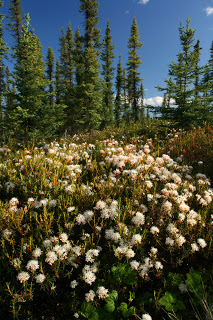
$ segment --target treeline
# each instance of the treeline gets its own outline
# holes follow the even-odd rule
[[[102,42],[99,26],[98,2],[95,0],[80,0],[80,11],[84,16],[84,24],[85,32],[82,36],[78,27],[74,34],[69,22],[66,32],[63,28],[59,40],[59,59],[55,59],[53,50],[49,46],[46,60],[42,55],[42,49],[41,44],[30,25],[30,14],[24,15],[21,0],[11,0],[7,18],[9,22],[6,25],[13,38],[13,46],[10,53],[3,36],[3,17],[1,13],[0,34],[1,47],[0,54],[0,62],[1,72],[0,76],[1,126],[1,134],[3,141],[9,137],[28,140],[34,137],[39,139],[53,137],[64,133],[72,134],[76,132],[89,131],[113,125],[119,126],[123,121],[129,123],[133,118],[135,122],[144,115],[140,100],[143,101],[143,91],[142,80],[139,74],[139,67],[142,63],[138,51],[142,46],[136,20],[134,16],[128,43],[129,54],[126,69],[122,67],[120,56],[118,60],[117,72],[113,66],[115,57],[109,21],[108,20],[104,38]],[[13,58],[15,69],[11,72],[4,62],[9,55]],[[4,6],[2,0],[0,6]]]
[[[144,121],[145,117],[149,118],[149,113],[145,114],[143,80],[140,75],[139,68],[142,63],[139,51],[142,47],[137,22],[134,16],[128,40],[128,58],[125,68],[122,67],[121,56],[117,57],[117,68],[114,67],[115,63],[114,45],[108,20],[103,41],[98,27],[99,21],[98,4],[97,0],[79,0],[79,9],[84,17],[84,32],[82,36],[79,28],[73,32],[70,22],[65,31],[63,27],[59,40],[59,56],[57,60],[51,47],[48,48],[47,56],[43,57],[41,44],[30,25],[30,14],[24,15],[21,0],[11,0],[7,17],[8,22],[4,25],[4,16],[0,13],[0,107],[1,111],[0,128],[0,135],[2,140],[6,142],[9,138],[27,141],[32,138],[43,139],[97,129],[102,129],[114,125],[129,124],[133,121]],[[204,121],[212,121],[213,65],[213,43],[211,50],[211,56],[206,66],[199,67],[201,49],[199,40],[195,43],[194,35],[195,31],[190,28],[188,18],[186,28],[181,24],[179,30],[180,34],[181,50],[177,56],[177,61],[173,61],[169,67],[169,79],[165,80],[166,86],[157,88],[165,92],[162,106],[155,109],[159,117],[185,127],[198,124]],[[5,27],[9,30],[13,39],[13,46],[9,49],[3,33]],[[9,70],[6,61],[11,58],[14,63],[13,70]],[[3,1],[0,1],[0,7],[3,7]]]

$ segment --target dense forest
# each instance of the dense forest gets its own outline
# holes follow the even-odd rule
[[[0,106],[1,111],[0,128],[1,140],[16,139],[25,142],[33,138],[39,139],[50,138],[98,129],[102,129],[112,126],[128,125],[133,122],[144,122],[149,116],[149,108],[144,105],[144,95],[143,80],[139,72],[139,68],[142,63],[140,53],[142,44],[135,16],[130,29],[130,35],[128,39],[128,60],[123,67],[121,56],[115,58],[113,40],[111,35],[110,22],[107,22],[104,39],[100,37],[98,4],[97,0],[79,0],[79,9],[84,17],[84,35],[81,34],[79,28],[73,32],[70,22],[66,30],[62,29],[59,40],[59,59],[55,59],[55,54],[49,46],[47,56],[43,57],[41,44],[30,24],[30,14],[24,14],[21,0],[11,0],[5,24],[3,14],[0,14]],[[172,61],[168,69],[169,78],[165,80],[165,87],[157,87],[164,92],[164,99],[161,107],[155,108],[155,114],[159,117],[185,128],[212,121],[213,83],[213,41],[210,50],[210,57],[208,63],[204,66],[199,65],[201,50],[200,41],[195,39],[195,31],[190,28],[190,20],[188,19],[185,27],[181,22],[179,30],[181,48],[177,55],[176,61]],[[4,36],[4,27],[9,30],[13,39],[13,45],[10,49]],[[8,59],[14,63],[13,70],[9,70],[7,63]],[[0,6],[3,7],[3,1],[0,1]],[[117,59],[117,68],[112,67],[116,64]]]

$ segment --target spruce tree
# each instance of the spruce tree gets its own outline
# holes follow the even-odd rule
[[[73,32],[71,28],[71,25],[69,21],[66,37],[67,53],[67,72],[66,76],[68,81],[69,88],[71,88],[73,87],[74,71],[74,62],[73,55],[74,47]]]
[[[53,106],[54,100],[54,88],[53,84],[54,72],[54,59],[55,61],[54,53],[51,47],[48,47],[48,51],[46,61],[46,69],[47,79],[49,82],[49,102],[50,106]]]
[[[84,69],[84,64],[83,45],[83,38],[80,33],[79,27],[78,27],[75,34],[74,43],[74,54],[73,52],[75,71],[75,78],[76,86],[77,86],[81,85],[83,81]]]
[[[132,108],[133,117],[136,122],[139,118],[139,107],[138,103],[139,99],[138,90],[142,79],[140,78],[139,67],[142,64],[141,59],[137,52],[137,50],[141,48],[142,46],[142,42],[140,42],[140,37],[137,24],[136,18],[134,16],[129,39],[128,44],[129,52],[127,65],[128,67],[128,94],[129,98]]]
[[[121,61],[121,56],[119,56],[119,61],[117,67],[116,82],[116,94],[115,103],[115,107],[114,111],[115,117],[116,126],[119,127],[121,122],[122,108],[122,97],[123,79],[123,71]]]
[[[94,48],[99,49],[100,49],[100,29],[97,28],[99,21],[98,3],[97,0],[80,0],[81,3],[80,8],[80,12],[84,14],[85,22],[84,21],[85,31],[85,37],[84,35],[85,47],[88,48],[93,42]]]
[[[26,23],[22,27],[21,36],[20,38],[19,49],[16,53],[18,59],[15,68],[15,80],[18,93],[16,97],[18,102],[16,110],[17,119],[20,124],[20,134],[23,133],[26,142],[30,136],[39,137],[43,133],[46,126],[45,120],[47,115],[47,111],[45,107],[46,94],[45,89],[47,82],[45,75],[45,71],[41,49],[41,45],[39,40],[30,28],[30,19],[29,14],[26,17]]]
[[[62,101],[61,96],[62,86],[61,81],[62,83],[61,78],[61,67],[60,62],[57,58],[56,62],[56,66],[55,79],[55,90],[56,100],[56,104],[60,104]]]
[[[143,122],[144,122],[145,118],[145,114],[144,99],[145,97],[143,84],[141,81],[141,84],[138,95],[140,100],[139,106],[140,116],[140,121]]]
[[[209,59],[207,64],[204,69],[204,73],[202,81],[202,83],[205,87],[204,99],[207,104],[207,105],[211,105],[213,101],[213,41],[212,41],[210,49],[210,59]]]
[[[130,117],[131,119],[130,110],[130,105],[128,97],[128,89],[126,75],[126,71],[124,67],[123,71],[122,84],[123,95],[122,102],[123,115],[124,123],[125,121],[128,125],[130,122]]]
[[[183,26],[182,21],[179,28],[180,40],[182,51],[179,52],[177,56],[177,62],[173,61],[169,66],[169,71],[170,79],[165,81],[167,85],[167,88],[158,87],[161,91],[166,91],[168,99],[174,98],[176,106],[175,108],[171,106],[167,108],[169,118],[174,120],[179,125],[183,127],[189,127],[193,125],[199,124],[208,119],[210,110],[208,106],[204,105],[202,96],[205,90],[205,86],[201,85],[198,80],[198,75],[203,73],[202,68],[199,67],[200,50],[199,41],[194,45],[195,38],[194,40],[195,31],[190,26],[190,18],[187,19],[186,27]]]
[[[4,140],[5,131],[4,128],[4,111],[3,102],[4,96],[5,82],[4,77],[5,79],[5,74],[4,76],[5,70],[4,60],[6,57],[6,53],[7,55],[8,48],[4,40],[3,35],[3,22],[4,16],[1,12],[0,15],[0,103],[1,121],[1,131],[2,139]],[[0,8],[3,7],[3,1],[0,1]]]
[[[15,43],[13,49],[16,50],[19,48],[21,36],[22,24],[24,19],[23,16],[23,10],[21,2],[21,0],[11,0],[10,2],[10,6],[8,12],[8,18],[10,21],[8,24],[8,30],[10,30],[15,41]]]
[[[87,130],[91,131],[91,130],[99,127],[101,122],[101,110],[102,92],[101,94],[102,82],[100,76],[100,65],[99,61],[100,49],[100,31],[97,27],[99,19],[98,14],[98,2],[95,0],[80,0],[81,3],[80,10],[84,15],[85,19],[84,26],[85,24],[84,49],[84,72],[82,84],[78,87],[78,91],[77,95],[79,98],[79,117],[78,124]]]
[[[109,124],[112,123],[113,115],[113,89],[112,91],[113,84],[112,79],[113,81],[114,72],[115,68],[112,66],[115,56],[113,52],[113,51],[115,47],[112,43],[112,39],[111,32],[109,25],[109,21],[108,19],[107,26],[105,36],[103,43],[103,50],[101,56],[101,58],[103,62],[102,69],[103,69],[102,74],[104,78],[103,96],[102,111],[105,116],[103,119],[102,123],[102,127],[104,127]]]

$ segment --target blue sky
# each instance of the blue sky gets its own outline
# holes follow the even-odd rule
[[[178,28],[182,19],[184,26],[188,17],[191,19],[190,26],[196,30],[195,35],[195,40],[199,39],[202,48],[201,61],[201,65],[205,64],[209,58],[210,54],[210,47],[213,40],[213,0],[99,0],[99,27],[104,37],[107,21],[109,19],[113,42],[115,45],[115,66],[117,65],[119,55],[121,54],[123,68],[126,64],[128,55],[128,50],[127,45],[133,18],[136,17],[143,46],[139,52],[143,63],[140,68],[141,77],[144,78],[145,97],[148,104],[152,104],[161,103],[162,92],[155,89],[155,85],[164,85],[164,79],[168,77],[168,66],[171,61],[176,59],[176,55],[180,49],[179,35]],[[61,34],[62,27],[66,29],[70,20],[74,34],[79,25],[82,34],[84,32],[83,21],[83,16],[79,12],[80,0],[22,0],[22,4],[25,12],[30,14],[32,27],[35,29],[35,34],[40,38],[43,49],[44,58],[46,57],[48,45],[53,48],[55,56],[58,57],[58,40]],[[9,5],[9,0],[5,0],[3,11],[6,15]],[[5,39],[10,46],[12,43],[8,33],[5,30]]]

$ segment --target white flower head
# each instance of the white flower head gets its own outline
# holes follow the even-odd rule
[[[43,283],[46,277],[44,276],[46,275],[44,275],[40,273],[41,274],[36,275],[35,277],[36,283]]]
[[[38,268],[39,270],[39,265],[38,260],[29,260],[26,266],[26,269],[32,272],[35,272]]]
[[[28,280],[29,280],[30,276],[28,272],[23,272],[25,271],[21,272],[20,272],[17,277],[17,280],[21,282],[19,283],[22,283]]]
[[[95,292],[92,290],[89,291],[89,292],[85,294],[85,298],[87,302],[93,301],[95,297]]]
[[[97,294],[99,299],[106,299],[104,298],[108,297],[108,289],[104,288],[106,287],[101,286],[99,287],[98,288],[96,292],[96,294]]]

